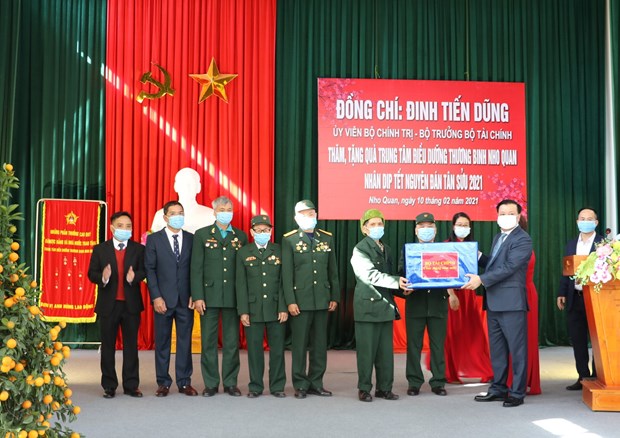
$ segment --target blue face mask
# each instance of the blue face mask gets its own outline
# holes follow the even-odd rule
[[[429,242],[433,240],[436,232],[434,228],[419,228],[417,232],[417,234],[419,241],[424,242]]]
[[[594,231],[595,230],[597,225],[595,221],[578,221],[577,223],[579,231],[583,233],[590,233]]]
[[[271,237],[271,233],[255,233],[254,235],[254,239],[257,244],[261,246],[265,245],[270,241]]]
[[[173,215],[175,216],[170,216],[168,219],[168,223],[171,228],[177,229],[181,229],[184,225],[184,216],[182,215]]]
[[[224,225],[229,225],[233,218],[233,212],[217,212],[216,215],[216,221]]]
[[[369,227],[369,232],[368,236],[375,240],[378,240],[382,238],[384,234],[384,227],[382,226],[378,226],[370,228]]]
[[[120,229],[116,229],[115,227],[113,235],[115,239],[119,241],[124,242],[130,239],[132,234],[132,230]]]

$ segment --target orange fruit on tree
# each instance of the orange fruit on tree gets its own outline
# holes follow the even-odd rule
[[[14,371],[16,372],[20,372],[24,370],[24,365],[21,363],[19,362],[15,364]]]
[[[19,255],[17,253],[13,252],[9,254],[9,257],[8,257],[11,262],[15,262],[19,259]]]
[[[10,246],[10,248],[14,251],[18,251],[20,248],[20,246],[18,242],[12,242]]]
[[[4,373],[8,373],[11,369],[8,365],[0,365],[0,372]]]
[[[8,172],[12,172],[14,168],[12,164],[7,163],[6,165],[5,163],[5,170]]]
[[[14,273],[9,276],[9,280],[11,283],[15,283],[19,280],[19,276],[16,274]]]
[[[73,393],[71,389],[67,388],[68,389],[65,389],[64,393],[63,393],[66,398],[70,398],[71,397]]]
[[[81,412],[81,408],[78,406],[74,406],[72,412],[76,415],[77,415]]]
[[[32,402],[29,400],[25,400],[21,405],[23,409],[28,409],[32,406]]]
[[[52,357],[50,360],[50,364],[55,367],[59,365],[60,363],[60,359],[57,357]]]
[[[28,438],[37,438],[39,435],[37,430],[30,430],[28,433]]]
[[[54,345],[54,349],[58,351],[59,350],[61,350],[63,346],[62,342],[55,342]]]
[[[63,329],[66,328],[67,323],[65,323],[67,322],[63,320],[61,321],[60,321],[58,325]]]
[[[33,280],[30,284],[31,289],[32,288],[36,288],[38,286],[37,282]]]
[[[11,338],[6,342],[6,346],[11,349],[15,348],[17,345],[17,341],[15,339]]]
[[[1,392],[0,393],[0,401],[4,401],[8,400],[9,396],[9,395],[8,391],[4,390]]]
[[[51,403],[53,400],[53,399],[52,395],[48,394],[43,397],[43,403],[47,405]]]
[[[29,307],[29,310],[32,315],[38,315],[40,314],[40,310],[39,307],[33,305]]]
[[[49,347],[46,347],[44,350],[44,352],[48,355],[52,355],[53,351],[53,349]]]
[[[82,436],[79,433],[75,432],[73,432],[70,437],[71,438],[79,438]]]
[[[20,297],[24,296],[26,292],[24,288],[22,287],[17,287],[15,290],[15,296],[19,296]]]
[[[3,265],[0,265],[0,273],[2,273],[4,269]]]
[[[43,381],[44,379],[44,384],[49,384],[51,382],[51,378],[49,374],[45,375],[44,374]]]
[[[57,401],[53,401],[51,405],[52,409],[55,411],[59,409],[60,409],[61,406],[59,402]]]
[[[18,228],[14,225],[11,225],[9,228],[9,232],[12,234],[16,233],[17,229]]]
[[[41,377],[37,377],[34,381],[35,386],[40,387],[44,384],[44,379]]]
[[[15,326],[15,322],[11,321],[8,321],[6,324],[6,325],[9,330],[12,330]]]
[[[12,297],[10,298],[6,298],[4,302],[5,307],[9,308],[13,306],[15,303],[15,302]]]
[[[28,432],[24,430],[21,430],[18,435],[19,438],[27,438],[28,434]]]

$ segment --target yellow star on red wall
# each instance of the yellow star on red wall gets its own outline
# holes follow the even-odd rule
[[[213,58],[206,74],[190,74],[189,76],[196,81],[201,84],[201,95],[199,100],[199,104],[214,94],[215,95],[224,101],[228,103],[225,87],[228,83],[238,76],[237,74],[220,74],[214,58]]]

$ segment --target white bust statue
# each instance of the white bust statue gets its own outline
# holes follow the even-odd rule
[[[196,170],[187,167],[179,170],[175,177],[174,189],[179,198],[178,200],[183,206],[185,218],[185,222],[183,229],[194,234],[197,229],[213,224],[215,220],[214,212],[212,208],[198,204],[196,200],[196,196],[201,190],[200,176]],[[166,225],[162,208],[155,213],[150,231],[154,232],[162,230]]]

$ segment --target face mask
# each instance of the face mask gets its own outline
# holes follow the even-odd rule
[[[312,230],[316,227],[317,221],[316,217],[309,217],[301,215],[296,215],[295,219],[297,223],[302,230]]]
[[[231,212],[217,212],[216,215],[216,221],[224,225],[229,225],[233,218],[233,213]]]
[[[116,229],[115,227],[113,235],[115,239],[119,241],[124,242],[130,239],[132,234],[132,230],[120,229]]]
[[[429,242],[433,240],[436,232],[434,228],[419,228],[417,232],[418,239],[422,242]]]
[[[184,225],[184,216],[182,215],[175,215],[168,218],[168,223],[171,228],[177,229],[181,229]]]
[[[577,223],[579,231],[583,233],[590,233],[594,231],[595,230],[597,225],[595,221],[578,221]]]
[[[271,233],[255,233],[254,235],[254,239],[257,244],[261,246],[265,245],[269,242],[271,237]]]
[[[369,228],[369,232],[368,236],[375,240],[378,240],[382,238],[384,234],[384,227],[380,226],[375,227]]]
[[[502,215],[497,217],[497,223],[501,229],[509,230],[515,228],[518,224],[517,220],[517,216],[513,215]]]
[[[454,228],[454,232],[457,237],[463,239],[467,237],[470,233],[471,229],[470,227],[460,226],[455,226]]]

